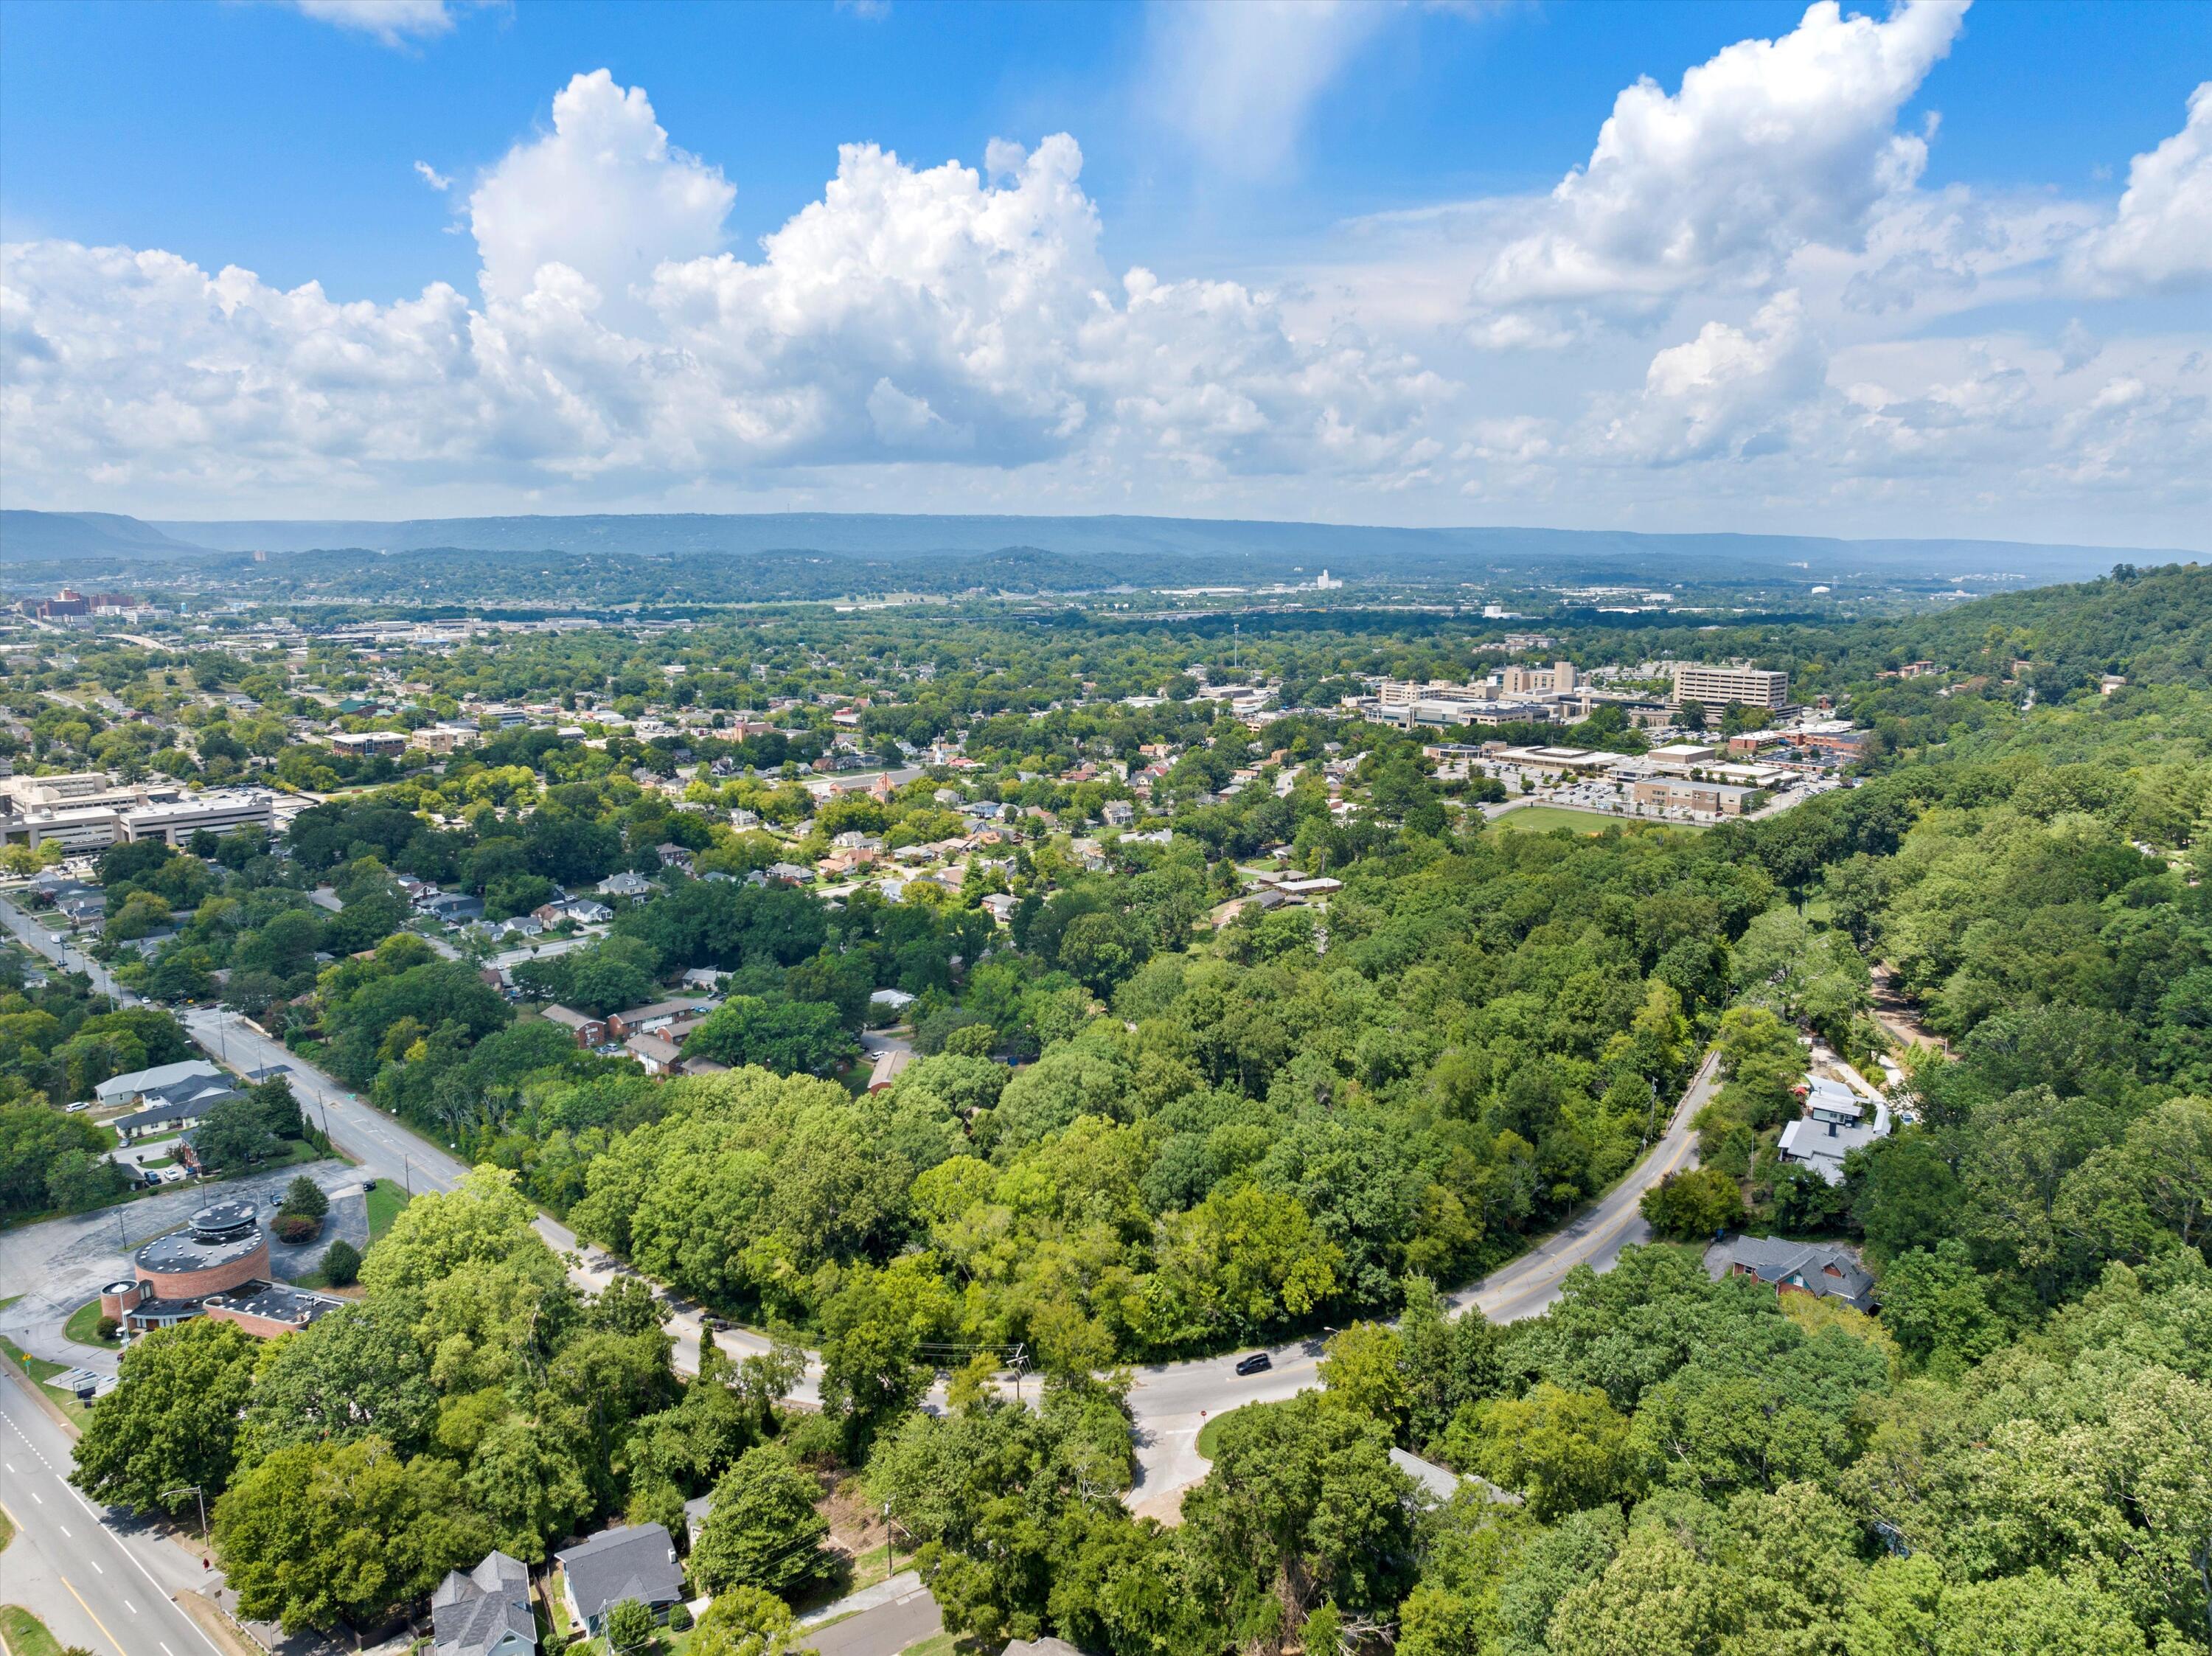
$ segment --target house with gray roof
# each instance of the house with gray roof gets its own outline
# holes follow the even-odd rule
[[[1725,1275],[1751,1276],[1773,1285],[1778,1293],[1800,1292],[1817,1297],[1837,1299],[1864,1313],[1875,1307],[1875,1281],[1849,1251],[1835,1245],[1791,1241],[1776,1238],[1739,1235],[1713,1245],[1705,1256],[1709,1275],[1717,1281]]]
[[[534,1656],[538,1643],[535,1622],[529,1601],[529,1576],[526,1565],[502,1552],[493,1551],[470,1571],[452,1570],[434,1593],[431,1604],[434,1633],[432,1656]]]
[[[609,1529],[582,1544],[556,1555],[564,1577],[564,1594],[574,1623],[588,1628],[594,1636],[604,1635],[605,1612],[615,1604],[632,1598],[647,1606],[659,1621],[684,1597],[684,1578],[672,1538],[664,1526],[652,1522]]]
[[[1866,1107],[1845,1083],[1825,1077],[1809,1076],[1802,1087],[1806,1113],[1785,1125],[1777,1146],[1780,1161],[1808,1166],[1831,1186],[1843,1182],[1844,1159],[1850,1153],[1888,1135],[1893,1127],[1887,1105],[1878,1097],[1871,1101],[1875,1119],[1866,1121]]]

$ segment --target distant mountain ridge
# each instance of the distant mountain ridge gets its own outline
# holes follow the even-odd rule
[[[2193,555],[2173,549],[2056,545],[1950,538],[1859,540],[1759,534],[1668,534],[1516,527],[1419,528],[1120,515],[1075,517],[793,513],[715,514],[592,514],[379,520],[155,520],[101,513],[53,513],[14,510],[0,519],[0,555],[18,560],[123,556],[149,559],[350,549],[401,554],[439,549],[672,558],[823,555],[883,560],[994,555],[1020,548],[1067,558],[1188,561],[1192,581],[1275,577],[1299,560],[1345,574],[1390,573],[1433,579],[1489,573],[1493,566],[1516,571],[1603,568],[1654,581],[1740,573],[1776,574],[1801,563],[1812,580],[1831,573],[1908,573],[1921,579],[2002,572],[2035,581],[2081,579],[2121,563],[2185,561]]]
[[[0,512],[0,556],[22,560],[104,554],[190,555],[203,549],[198,544],[175,539],[152,524],[125,515],[96,513],[56,513],[13,508]]]

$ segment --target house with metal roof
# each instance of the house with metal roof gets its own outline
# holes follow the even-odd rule
[[[1878,1095],[1871,1100],[1874,1120],[1866,1120],[1867,1105],[1844,1083],[1825,1077],[1809,1076],[1803,1086],[1805,1114],[1784,1125],[1777,1147],[1781,1162],[1808,1166],[1830,1185],[1839,1185],[1844,1180],[1844,1159],[1850,1152],[1887,1136],[1893,1128],[1888,1110]]]

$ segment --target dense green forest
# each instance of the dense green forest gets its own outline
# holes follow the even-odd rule
[[[851,1471],[909,1528],[949,1625],[987,1639],[1054,1631],[1099,1653],[1395,1648],[1423,1655],[2181,1652],[2212,1643],[2212,919],[2202,880],[2212,760],[2212,575],[2145,571],[1899,622],[1709,635],[1836,695],[1876,734],[1850,786],[1759,822],[1535,834],[1485,827],[1395,731],[1306,718],[1252,731],[1190,703],[1053,709],[1039,685],[1151,677],[1191,646],[1096,622],[933,646],[944,670],[868,718],[912,739],[957,725],[984,766],[966,792],[1046,812],[1079,805],[1062,768],[1175,734],[1187,745],[1156,800],[1170,842],[1110,841],[1095,870],[1040,833],[953,894],[895,903],[672,876],[592,947],[520,971],[533,994],[611,1010],[702,965],[732,974],[711,1050],[730,1071],[660,1082],[588,1052],[396,927],[396,871],[448,879],[502,906],[695,842],[702,874],[757,868],[767,849],[635,785],[626,752],[514,738],[425,777],[303,814],[288,844],[119,859],[110,892],[149,889],[191,920],[138,969],[248,973],[295,1045],[489,1166],[463,1194],[418,1205],[364,1265],[368,1302],[246,1362],[204,1326],[134,1348],[119,1400],[165,1351],[224,1375],[199,1483],[231,1485],[217,1539],[258,1604],[318,1626],[381,1605],[321,1596],[314,1560],[343,1532],[416,1537],[378,1591],[394,1602],[487,1537],[538,1550],[590,1515],[657,1514],[717,1485],[768,1513],[792,1466]],[[1878,1319],[1706,1274],[1692,1251],[1655,1244],[1510,1327],[1442,1316],[1437,1295],[1510,1256],[1630,1166],[1710,1047],[1727,1083],[1697,1125],[1708,1174],[1755,1228],[1856,1243],[1878,1277]],[[1121,1368],[1328,1326],[1326,1392],[1231,1415],[1175,1527],[1132,1518]],[[576,1302],[521,1223],[529,1198],[688,1297],[821,1350],[821,1414],[781,1413],[776,1372],[675,1378],[648,1307]],[[1934,1040],[1908,1053],[1899,1131],[1850,1159],[1836,1186],[1774,1159],[1808,1032],[1862,1057],[1886,1039],[1870,1014],[1875,967]],[[1389,635],[1243,637],[1244,657],[1317,687],[1347,671],[1463,672],[1468,661],[1402,624]],[[1344,882],[1328,904],[1202,924],[1237,888],[1231,860],[1273,846]],[[908,992],[921,1059],[876,1095],[835,1078],[879,987]],[[106,1029],[23,999],[21,1090],[77,1087]],[[405,1398],[301,1416],[289,1375],[370,1344]],[[728,1534],[707,1545],[724,1639],[789,1586]],[[814,827],[932,836],[945,809],[930,777]],[[388,1510],[293,1533],[254,1515],[334,1487],[387,1489]],[[173,1424],[111,1400],[95,1410],[90,1479]],[[1397,1446],[1487,1480],[1426,1511],[1388,1454]],[[1000,1398],[980,1372],[1019,1341],[1047,1376],[1041,1410]],[[1686,646],[1689,634],[1615,628],[1577,640],[1630,663]],[[765,772],[711,786],[714,802],[770,812],[788,780]],[[915,1409],[952,1350],[981,1352],[935,1415]],[[1310,775],[1273,781],[1326,755],[1360,810],[1337,813]],[[1017,900],[1003,931],[976,907],[987,891]],[[337,916],[307,901],[318,880],[347,895]],[[578,661],[604,641],[544,644]]]

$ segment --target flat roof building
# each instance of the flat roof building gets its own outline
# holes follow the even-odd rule
[[[1694,700],[1708,707],[1723,707],[1730,702],[1777,711],[1788,705],[1788,676],[1781,671],[1681,663],[1675,666],[1674,699],[1676,703]]]

